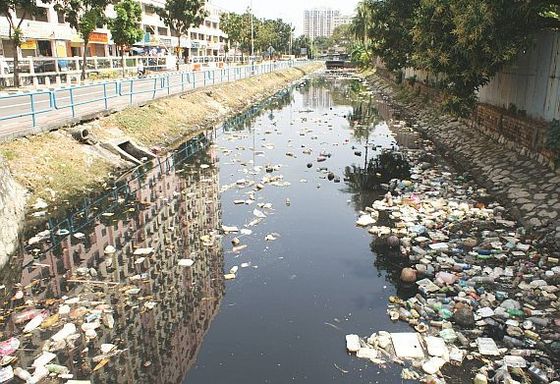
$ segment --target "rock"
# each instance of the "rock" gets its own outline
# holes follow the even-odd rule
[[[469,306],[464,304],[462,305],[457,304],[455,312],[453,315],[455,322],[459,325],[466,328],[472,328],[475,324],[474,316],[473,311]]]
[[[482,373],[477,373],[473,381],[473,384],[487,384],[488,382],[487,376]]]
[[[428,374],[432,375],[438,372],[441,368],[446,362],[445,360],[439,357],[433,357],[426,361],[422,364],[422,369]]]
[[[404,268],[401,272],[401,281],[402,281],[406,283],[412,283],[416,282],[417,276],[416,270],[411,268]]]
[[[377,221],[370,215],[363,215],[356,221],[356,225],[363,227],[366,227],[374,224]]]
[[[400,239],[396,236],[392,235],[387,238],[387,243],[390,248],[395,248],[399,247],[400,243]]]

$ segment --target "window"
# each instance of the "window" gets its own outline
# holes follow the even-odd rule
[[[145,13],[148,15],[154,15],[156,12],[155,7],[154,7],[150,5],[145,5]]]
[[[218,23],[217,22],[213,22],[212,24],[212,28],[217,29],[218,27]]]
[[[168,36],[169,32],[168,34],[168,29],[165,27],[158,27],[158,33],[159,35]]]
[[[33,20],[33,16],[30,16],[29,12],[24,12],[24,10],[20,8],[17,8],[16,11],[16,16],[18,19]]]
[[[171,36],[176,37],[180,36],[179,35],[178,31],[173,28],[171,28]]]
[[[47,8],[40,7],[37,9],[37,13],[34,18],[36,20],[34,21],[48,22],[48,13]]]
[[[57,19],[58,23],[63,24],[65,23],[65,16],[63,12],[61,11],[57,11]]]
[[[191,40],[196,40],[197,38],[197,34],[192,32],[191,31],[190,36]]]

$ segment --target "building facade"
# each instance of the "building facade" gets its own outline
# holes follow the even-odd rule
[[[221,10],[208,2],[206,6],[208,15],[203,24],[190,30],[188,36],[181,36],[180,43],[176,32],[167,27],[156,13],[156,8],[164,6],[166,0],[141,0],[142,10],[142,28],[145,33],[144,38],[135,45],[134,53],[141,54],[167,54],[176,52],[176,47],[181,46],[179,55],[187,57],[216,56],[223,55],[226,35],[219,28]],[[20,57],[66,57],[81,56],[84,48],[84,41],[79,35],[66,21],[63,14],[56,11],[53,4],[41,6],[41,11],[39,15],[26,18],[22,25],[22,29],[25,41],[21,47]],[[90,40],[88,45],[86,55],[93,57],[113,56],[117,54],[109,29],[105,26],[95,30],[90,36]],[[13,57],[14,49],[9,39],[9,25],[6,17],[0,17],[0,56]],[[115,17],[112,4],[107,9],[106,13],[108,17]],[[16,14],[17,21],[21,15]]]
[[[327,8],[315,8],[304,11],[304,34],[312,40],[318,37],[330,37],[337,26],[350,23],[353,18],[350,16],[342,15],[340,11]]]

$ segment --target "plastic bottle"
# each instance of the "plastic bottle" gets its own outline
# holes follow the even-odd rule
[[[519,309],[511,308],[512,309],[507,309],[507,312],[510,316],[515,317],[524,317],[524,315],[525,315],[523,311]]]
[[[531,365],[528,369],[529,372],[531,376],[532,377],[538,382],[542,383],[547,384],[550,382],[545,372],[533,365]]]
[[[527,349],[511,349],[509,353],[514,356],[518,356],[527,357],[532,356],[535,352],[535,350]]]
[[[14,374],[19,378],[24,381],[27,382],[32,378],[32,375],[27,371],[19,367],[16,367],[14,370]]]
[[[526,346],[525,342],[516,338],[515,338],[508,336],[504,336],[503,340],[506,345],[509,345],[513,347],[520,347],[522,348]]]

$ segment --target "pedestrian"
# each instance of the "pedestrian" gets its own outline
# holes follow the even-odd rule
[[[138,59],[137,72],[137,76],[139,77],[143,77],[145,74],[145,69],[144,64],[142,59],[140,59],[139,61]]]

